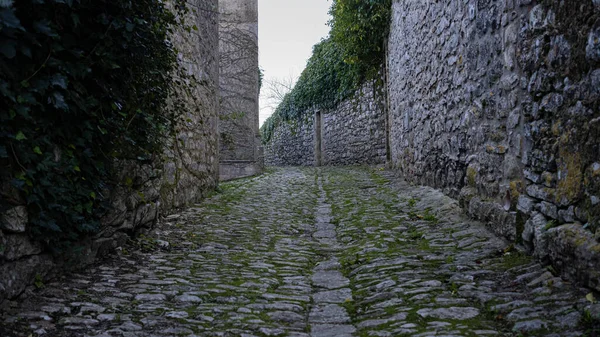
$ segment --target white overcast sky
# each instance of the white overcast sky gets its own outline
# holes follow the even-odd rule
[[[297,78],[305,67],[306,63],[312,52],[312,47],[328,34],[329,28],[326,24],[329,18],[327,13],[331,3],[331,0],[258,0],[259,8],[259,62],[264,71],[265,79],[274,78],[285,78],[291,75]],[[271,115],[272,111],[264,106],[264,100],[261,96],[260,125]]]

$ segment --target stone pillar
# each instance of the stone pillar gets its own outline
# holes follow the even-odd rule
[[[259,128],[259,108],[258,104],[259,86],[258,49],[258,0],[219,0],[220,17],[219,21],[220,83],[220,112],[219,116],[220,152],[220,180],[226,180],[259,174],[262,170]]]

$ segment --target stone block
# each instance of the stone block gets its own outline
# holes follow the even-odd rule
[[[526,214],[529,214],[533,210],[536,203],[535,200],[524,195],[520,195],[517,204],[517,209],[522,212]]]
[[[592,29],[591,29],[588,35],[587,43],[586,48],[586,54],[587,58],[591,61],[600,61],[600,26],[598,26]]]
[[[575,215],[574,206],[570,206],[567,210],[559,210],[558,213],[558,218],[559,222],[564,223],[571,223],[575,221]]]
[[[555,265],[562,275],[571,280],[579,282],[586,286],[594,289],[600,292],[600,244],[595,239],[593,234],[579,225],[575,224],[568,224],[550,229],[547,236],[548,252]]]
[[[24,257],[39,254],[42,252],[42,248],[41,244],[32,240],[28,235],[24,234],[5,234],[2,242],[0,242],[5,248],[0,252],[0,257],[9,261],[12,261],[20,259]]]
[[[544,201],[542,201],[537,207],[539,212],[552,219],[557,219],[558,217],[558,210],[557,206],[551,203]]]
[[[55,266],[51,257],[45,254],[43,255],[35,255],[16,261],[8,262],[0,265],[0,299],[9,298],[13,298],[19,295],[24,289],[24,288],[32,283],[37,275],[39,275],[43,278]]]
[[[545,27],[545,12],[544,6],[540,4],[541,5],[537,5],[533,8],[532,9],[529,14],[529,25],[531,29],[535,30],[539,30]]]
[[[27,210],[25,206],[18,206],[10,209],[0,216],[0,229],[8,232],[17,233],[21,233],[25,232],[29,220]]]
[[[527,194],[532,197],[538,199],[546,201],[552,201],[554,200],[555,190],[553,189],[538,185],[532,185],[534,184],[530,185],[526,188],[526,190]]]
[[[475,218],[480,220],[485,223],[488,228],[498,235],[513,241],[516,237],[516,212],[508,212],[503,209],[502,205],[492,202],[487,202],[483,201],[477,197],[473,197],[469,204],[468,213]]]
[[[542,214],[537,212],[533,212],[531,216],[525,224],[523,231],[521,236],[524,244],[530,253],[534,253],[537,257],[543,257],[547,254],[546,247],[545,228],[548,222],[546,218]]]
[[[564,97],[560,94],[555,93],[551,93],[543,97],[543,98],[540,105],[540,109],[543,111],[550,113],[555,114],[558,110],[564,103]]]

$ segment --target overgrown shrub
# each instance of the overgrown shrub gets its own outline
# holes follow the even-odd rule
[[[8,181],[14,193],[4,186],[0,200],[0,212],[24,202],[28,209],[31,235],[46,242],[50,248],[59,250],[88,234],[98,230],[100,217],[107,211],[108,193],[115,184],[113,166],[116,160],[131,160],[148,163],[159,152],[173,126],[175,114],[165,111],[167,97],[172,93],[172,76],[176,66],[176,52],[168,40],[169,31],[176,24],[175,15],[159,0],[0,0],[0,164],[2,181]],[[178,0],[174,7],[184,11],[183,0]]]
[[[355,66],[357,75],[362,79],[376,77],[381,72],[381,68],[385,61],[386,45],[390,27],[392,0],[334,0],[330,9],[331,20],[327,23],[331,26],[330,36],[342,49],[344,61]]]

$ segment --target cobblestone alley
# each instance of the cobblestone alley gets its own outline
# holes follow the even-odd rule
[[[587,291],[565,282],[540,265],[489,233],[484,226],[461,215],[457,202],[430,188],[410,186],[383,169],[364,168],[294,168],[276,169],[262,176],[222,184],[221,190],[201,203],[161,221],[153,234],[127,246],[115,255],[81,273],[72,274],[29,291],[26,298],[10,302],[1,309],[0,336],[307,336],[582,336],[586,333]]]

